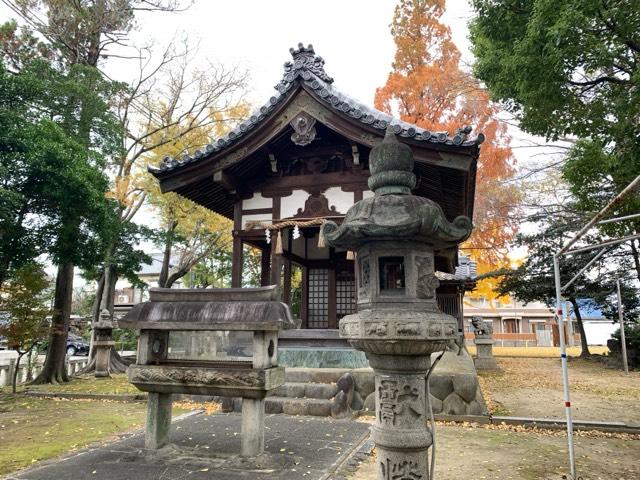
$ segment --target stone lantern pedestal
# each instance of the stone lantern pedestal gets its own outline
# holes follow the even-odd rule
[[[384,141],[370,151],[369,162],[371,174],[369,185],[376,195],[353,204],[340,226],[328,221],[323,227],[323,233],[329,246],[355,251],[358,300],[358,313],[342,318],[339,333],[357,349],[364,351],[375,374],[376,419],[371,433],[378,450],[378,478],[384,480],[429,479],[428,450],[433,443],[434,432],[429,428],[430,404],[428,384],[432,353],[446,350],[447,344],[457,336],[457,319],[438,310],[435,291],[439,284],[434,272],[434,250],[454,247],[470,235],[472,226],[469,218],[459,217],[449,223],[438,204],[426,198],[410,195],[416,181],[413,172],[413,157],[410,147],[398,142],[390,129]]]
[[[102,310],[99,321],[94,324],[94,349],[96,350],[95,357],[95,377],[100,378],[110,377],[110,369],[109,371],[111,349],[116,344],[112,339],[112,333],[114,326],[110,314],[108,310]]]
[[[472,317],[472,323],[475,335],[474,342],[476,346],[476,355],[474,359],[474,364],[477,370],[500,370],[500,369],[493,355],[493,347],[494,343],[492,326],[489,322],[485,322],[481,317]]]
[[[477,370],[500,370],[492,351],[494,342],[493,338],[477,336],[474,340],[476,347],[476,356],[474,359],[474,363]]]

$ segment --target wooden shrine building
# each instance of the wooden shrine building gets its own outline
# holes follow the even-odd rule
[[[473,218],[474,194],[477,160],[483,136],[469,138],[470,128],[463,128],[451,135],[446,132],[430,132],[363,105],[337,90],[324,69],[324,60],[316,55],[312,46],[291,49],[292,60],[284,65],[284,75],[276,87],[277,93],[262,107],[224,137],[216,140],[204,149],[178,159],[166,158],[159,168],[149,169],[159,181],[163,192],[175,192],[234,221],[232,287],[242,287],[243,244],[261,250],[262,285],[279,284],[284,302],[296,304],[292,311],[302,319],[302,329],[335,329],[344,315],[354,312],[356,299],[354,265],[350,253],[325,247],[319,235],[320,226],[326,218],[339,222],[352,204],[372,194],[367,185],[369,151],[384,135],[390,124],[400,140],[413,148],[418,184],[413,194],[427,197],[439,203],[449,221],[460,215]],[[461,318],[463,283],[455,274],[457,250],[436,251],[436,265],[441,281],[438,296],[442,310]],[[296,269],[301,270],[300,298],[292,299],[291,278]]]

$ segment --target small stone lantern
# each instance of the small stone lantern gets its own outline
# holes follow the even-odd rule
[[[430,403],[426,376],[431,364],[431,353],[445,350],[450,341],[456,339],[458,325],[455,318],[440,311],[437,305],[435,291],[439,284],[434,272],[434,249],[452,248],[470,235],[472,228],[471,220],[462,216],[449,223],[438,204],[426,198],[412,195],[416,180],[413,170],[414,162],[411,147],[398,142],[392,130],[388,129],[384,141],[372,149],[369,160],[371,176],[367,182],[376,195],[362,200],[351,206],[341,226],[328,221],[322,229],[328,245],[356,252],[358,312],[343,318],[340,323],[340,335],[348,340],[356,349],[364,351],[375,374],[376,421],[372,429],[372,437],[378,449],[378,479],[429,479],[428,450],[433,442],[433,432],[426,426],[430,416]]]
[[[95,356],[95,377],[99,378],[110,377],[110,360],[111,350],[115,343],[112,338],[112,332],[114,327],[109,310],[104,309],[100,314],[99,321],[95,323],[93,327],[94,331],[94,347],[96,351]]]

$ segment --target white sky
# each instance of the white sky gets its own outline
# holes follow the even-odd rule
[[[143,45],[153,44],[158,52],[170,42],[186,33],[194,45],[199,44],[196,57],[204,67],[209,61],[249,71],[249,101],[259,107],[275,93],[273,86],[281,79],[283,62],[290,60],[289,48],[296,47],[299,42],[313,45],[317,54],[325,59],[325,70],[335,81],[336,88],[368,105],[372,105],[376,87],[384,85],[394,57],[395,47],[389,28],[397,0],[326,0],[314,3],[286,0],[259,1],[253,0],[222,1],[218,0],[195,0],[195,4],[184,12],[170,14],[153,12],[139,14],[136,29],[130,36],[132,44]],[[463,62],[467,65],[473,64],[467,25],[474,14],[467,0],[448,0],[444,21],[451,27],[453,38],[462,54]],[[540,152],[540,148],[525,148],[532,142],[545,143],[510,127],[514,151],[519,165],[529,165],[531,156]],[[135,67],[132,60],[111,60],[106,68],[115,78],[126,80]]]
[[[338,89],[368,104],[372,104],[376,87],[383,85],[389,72],[394,53],[394,45],[389,29],[396,0],[327,0],[311,3],[289,0],[256,1],[246,0],[224,1],[214,0],[197,0],[188,11],[173,14],[159,13],[146,13],[139,16],[137,31],[131,35],[132,42],[140,44],[151,41],[160,47],[185,31],[192,40],[200,40],[199,57],[228,65],[236,65],[249,71],[251,76],[252,101],[263,104],[274,92],[273,87],[281,77],[283,63],[290,59],[289,48],[297,46],[298,42],[313,44],[315,51],[326,60],[326,72],[334,78]],[[452,26],[454,38],[467,60],[471,58],[467,36],[466,20],[472,14],[465,0],[449,0],[446,21]],[[126,78],[126,68],[122,68],[122,79]]]
[[[153,45],[158,54],[171,41],[187,33],[193,44],[200,44],[196,54],[197,63],[206,66],[208,61],[238,67],[249,72],[249,100],[256,106],[263,105],[275,91],[272,87],[281,79],[283,62],[290,60],[289,47],[296,47],[299,42],[314,44],[315,51],[325,59],[325,70],[335,81],[336,88],[368,105],[372,105],[376,88],[383,85],[390,70],[395,48],[389,29],[397,0],[324,0],[320,2],[303,2],[291,0],[260,1],[256,0],[195,0],[195,4],[185,12],[173,13],[142,12],[137,17],[137,26],[130,36],[131,45]],[[444,20],[451,27],[454,40],[462,54],[463,61],[468,65],[473,62],[468,35],[467,23],[473,14],[467,0],[448,0]],[[520,166],[536,163],[535,155],[540,153],[540,148],[524,148],[534,139],[515,128],[509,128],[515,155]],[[137,69],[136,60],[111,59],[103,68],[111,77],[125,81]],[[5,6],[0,4],[0,21],[14,16]]]

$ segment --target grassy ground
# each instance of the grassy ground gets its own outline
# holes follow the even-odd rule
[[[96,442],[106,442],[114,439],[117,434],[143,427],[146,414],[146,402],[132,402],[128,403],[109,401],[46,399],[27,397],[20,395],[0,394],[0,475],[23,468],[38,461],[52,458],[64,453],[76,450]],[[174,404],[173,415],[179,415],[191,409],[192,405]]]
[[[495,427],[464,427],[438,424],[436,432],[437,443],[435,477],[440,480],[479,479],[504,480],[560,480],[567,473],[568,467],[566,439],[563,432],[531,431],[501,426]],[[640,436],[595,434],[588,432],[575,437],[575,448],[578,474],[582,480],[635,480],[640,478]],[[370,460],[362,465],[350,478],[354,480],[377,480],[377,459],[373,455]]]
[[[495,357],[519,357],[542,358],[559,358],[560,354],[560,347],[501,347],[497,345],[492,349]],[[590,353],[601,355],[608,353],[608,348],[605,346],[589,346]],[[582,349],[578,346],[573,347],[567,347],[567,352],[568,356],[576,357],[580,355]],[[467,345],[467,348],[472,355],[476,355],[476,349],[474,345]]]
[[[92,375],[86,375],[73,377],[69,383],[56,385],[18,385],[18,392],[30,391],[51,392],[103,394],[137,394],[141,393],[136,387],[129,383],[125,374],[112,375],[110,378],[96,378]],[[11,388],[5,386],[0,392],[9,393]]]
[[[503,372],[480,372],[480,383],[491,413],[495,415],[506,415],[549,418],[564,418],[564,408],[560,360],[556,358],[520,358],[498,357],[497,361]],[[598,358],[590,359],[571,358],[569,362],[569,377],[574,418],[581,420],[620,421],[640,425],[640,372],[631,372],[627,375],[618,370],[604,368]]]

